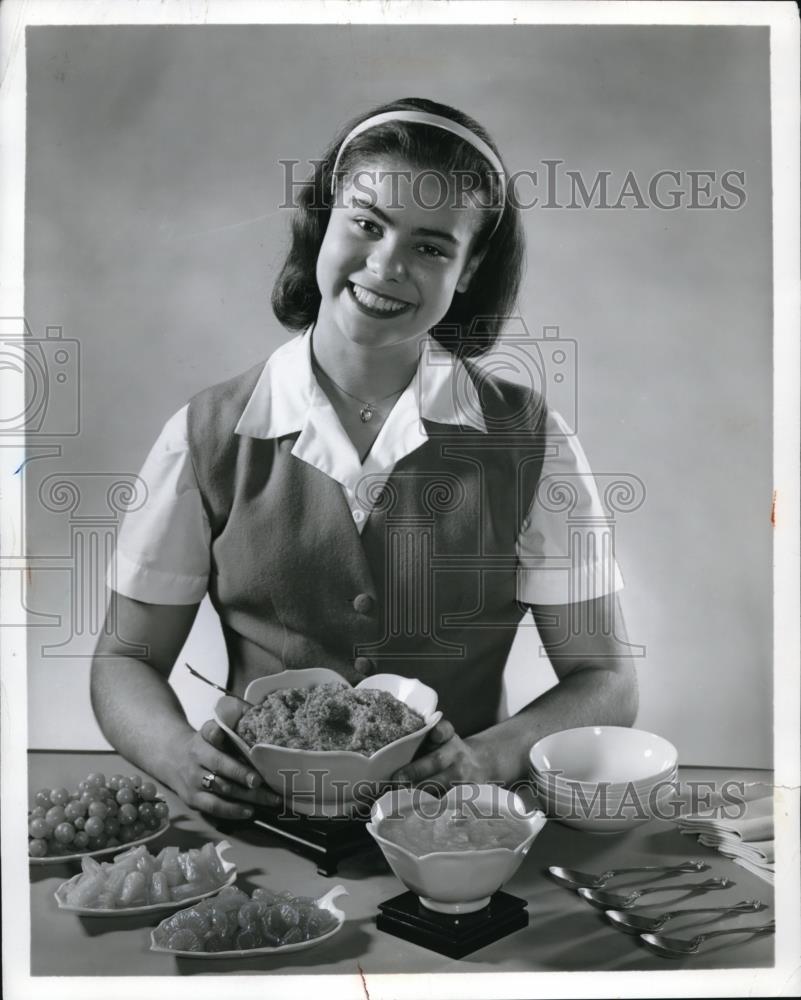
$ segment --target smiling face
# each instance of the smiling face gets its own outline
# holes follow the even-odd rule
[[[321,295],[318,328],[335,332],[351,342],[366,347],[385,347],[419,339],[447,313],[455,294],[465,290],[481,259],[471,253],[483,217],[476,206],[454,207],[454,191],[444,192],[440,179],[394,158],[362,164],[345,182],[332,212],[317,262],[316,276]]]

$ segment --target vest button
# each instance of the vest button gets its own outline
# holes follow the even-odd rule
[[[369,657],[359,656],[354,660],[354,667],[357,672],[364,677],[366,677],[375,672],[375,664]]]
[[[356,612],[363,615],[368,615],[373,608],[374,600],[368,593],[363,593],[356,596],[353,601],[353,607]]]

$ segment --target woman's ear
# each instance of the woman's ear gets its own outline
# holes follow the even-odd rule
[[[466,265],[456,285],[456,291],[460,293],[466,292],[474,275],[485,255],[485,251],[482,251],[472,256]]]

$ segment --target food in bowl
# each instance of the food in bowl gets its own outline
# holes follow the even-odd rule
[[[370,756],[383,747],[422,728],[425,724],[423,717],[386,690],[358,689],[336,684],[322,684],[304,688],[284,688],[270,692],[259,705],[248,709],[236,723],[236,732],[250,747],[264,743],[288,748],[318,751],[345,750]]]
[[[475,814],[463,807],[453,807],[442,811],[440,815],[428,816],[410,808],[398,816],[390,816],[381,820],[378,830],[383,837],[417,856],[440,851],[469,851],[499,848],[516,849],[525,839],[529,832],[528,824],[509,816],[495,816]]]
[[[513,876],[546,821],[543,813],[537,810],[526,812],[523,801],[511,791],[490,784],[456,785],[440,801],[421,789],[397,789],[386,792],[373,804],[367,830],[376,841],[394,873],[405,886],[417,895],[424,906],[434,911],[452,914],[471,913],[486,906],[492,895]],[[410,826],[409,846],[397,842],[387,831],[400,829],[415,818],[448,816],[468,809],[479,846],[468,846],[463,842],[468,831],[459,831],[452,846],[427,849],[429,843],[416,840],[422,827]],[[492,826],[491,819],[503,824],[509,832],[511,841],[484,843]],[[446,831],[449,838],[453,836],[454,830]],[[487,834],[480,832],[484,823]],[[423,836],[430,836],[430,828]]]
[[[200,848],[181,852],[178,847],[166,847],[156,856],[152,855],[143,844],[115,857],[113,862],[99,863],[90,857],[82,860],[82,873],[63,885],[58,895],[67,908],[79,907],[90,909],[126,909],[134,907],[182,902],[215,890],[224,884],[230,878],[212,841]]]
[[[385,691],[422,718],[422,726],[402,737],[387,743],[388,735],[382,735],[380,748],[370,754],[345,750],[316,750],[291,748],[269,743],[249,744],[236,729],[244,713],[243,701],[226,695],[217,702],[215,716],[223,731],[270,788],[278,792],[294,813],[322,816],[352,816],[362,813],[374,799],[380,785],[412,760],[427,734],[441,719],[442,713],[437,710],[437,692],[416,679],[392,674],[374,674],[362,680],[352,691]],[[249,683],[242,696],[246,701],[258,707],[271,693],[290,689],[311,689],[326,684],[349,691],[352,687],[343,676],[326,668],[305,668],[288,670],[258,678]]]
[[[227,886],[214,897],[200,902],[162,921],[152,933],[152,943],[159,950],[200,953],[212,953],[273,948],[310,941],[328,934],[340,924],[337,915],[326,905],[326,898],[320,900],[305,896],[296,896],[287,891],[277,892],[264,888],[256,888],[250,896],[237,886]],[[345,890],[338,886],[337,895]],[[332,889],[327,898],[335,896]]]

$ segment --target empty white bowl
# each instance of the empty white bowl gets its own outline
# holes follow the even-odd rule
[[[426,735],[441,718],[443,713],[436,710],[437,692],[417,680],[389,674],[379,674],[363,679],[355,688],[388,691],[422,716],[426,724],[422,728],[388,744],[369,757],[353,751],[326,751],[295,749],[262,742],[251,747],[236,733],[235,728],[245,709],[241,701],[228,696],[217,701],[216,720],[270,787],[282,794],[293,811],[309,815],[335,816],[352,814],[374,798],[370,791],[380,782],[386,781],[394,772],[411,761]],[[258,704],[272,691],[287,688],[304,688],[329,683],[350,686],[341,675],[324,668],[285,671],[257,679],[250,683],[244,693],[245,700]]]
[[[502,887],[517,870],[547,819],[539,809],[527,812],[521,799],[513,793],[496,785],[459,785],[451,789],[444,798],[438,799],[419,789],[396,789],[385,793],[374,803],[367,828],[380,847],[393,872],[406,887],[418,895],[424,906],[438,912],[453,914],[473,912],[486,906],[492,894]],[[445,810],[463,805],[475,816],[474,823],[480,823],[483,816],[501,817],[519,828],[520,839],[514,848],[498,847],[442,850],[419,854],[387,838],[388,827],[382,828],[382,821],[409,816],[414,810],[431,819]]]
[[[531,765],[537,772],[558,771],[562,780],[594,786],[600,782],[621,783],[649,781],[669,772],[677,765],[678,753],[673,744],[658,735],[625,727],[595,726],[571,729],[551,734],[538,741],[532,748],[529,755]]]
[[[595,832],[622,832],[663,814],[675,792],[678,755],[675,747],[662,737],[643,731],[623,727],[598,726],[572,729],[548,735],[531,748],[529,776],[539,801],[548,814],[568,826]]]

